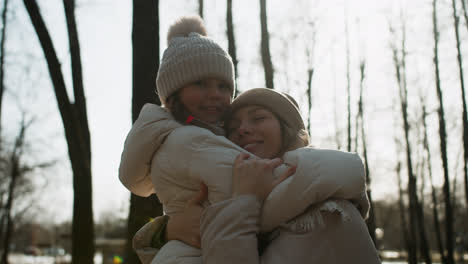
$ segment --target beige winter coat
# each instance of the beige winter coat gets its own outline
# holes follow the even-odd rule
[[[240,153],[245,151],[222,136],[217,136],[205,129],[193,126],[181,126],[164,108],[146,103],[126,139],[119,170],[119,177],[123,184],[133,193],[142,196],[148,196],[155,191],[162,203],[165,213],[169,215],[182,211],[188,199],[194,196],[202,181],[209,187],[208,204],[214,204],[231,198],[232,168],[235,157]],[[366,216],[369,208],[368,200],[365,194],[365,177],[362,162],[358,155],[339,151],[308,148],[302,148],[286,153],[283,158],[284,163],[297,166],[296,173],[275,188],[265,201],[261,211],[260,224],[260,232],[270,231],[299,215],[312,204],[324,201],[329,198],[343,198],[354,202],[360,211],[361,215]],[[288,168],[286,164],[274,170],[276,176]],[[178,248],[174,247],[171,254],[177,254]],[[300,225],[307,225],[306,221]]]
[[[259,230],[259,219],[261,207],[257,200],[254,196],[241,196],[214,204],[205,208],[201,220],[202,251],[189,246],[179,241],[171,241],[160,250],[151,247],[152,236],[161,226],[161,218],[157,218],[138,231],[133,240],[135,249],[143,264],[158,264],[162,263],[179,264],[203,264],[219,263],[228,264],[232,263],[255,264],[311,263],[330,264],[376,264],[381,263],[378,254],[370,237],[364,220],[354,205],[347,200],[337,199],[328,200],[310,207],[302,214],[291,221],[282,225],[271,234],[272,238],[262,256],[259,256],[257,249],[257,234]],[[304,219],[308,219],[309,226],[302,226],[298,223],[305,223]],[[175,250],[180,254],[173,254]]]
[[[197,263],[211,264],[235,264],[239,263],[246,264],[280,264],[289,263],[293,264],[300,263],[323,264],[376,264],[380,263],[377,251],[369,235],[366,224],[355,206],[346,200],[329,200],[311,207],[298,218],[311,218],[316,222],[306,230],[299,230],[297,224],[300,219],[285,224],[276,230],[275,238],[269,244],[262,256],[259,256],[256,246],[260,208],[258,201],[253,196],[242,196],[218,203],[205,209],[201,219],[202,249],[202,262],[199,258]],[[195,257],[188,257],[172,263],[196,263]],[[244,212],[237,215],[236,212]]]

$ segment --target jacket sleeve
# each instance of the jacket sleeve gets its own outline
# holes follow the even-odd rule
[[[297,166],[296,173],[277,186],[270,194],[265,201],[262,209],[261,224],[260,229],[262,232],[269,231],[301,214],[307,207],[330,198],[336,198],[361,201],[364,205],[367,201],[363,195],[365,192],[365,174],[363,164],[358,154],[332,150],[307,148],[302,148],[286,153],[283,158],[285,163]]]
[[[159,249],[152,247],[151,243],[154,235],[156,233],[163,227],[164,222],[164,218],[162,216],[154,219],[153,221],[149,222],[139,229],[133,238],[133,247],[137,254],[142,264],[150,264],[157,253],[158,253]]]
[[[197,127],[188,126],[172,131],[165,144],[164,149],[168,154],[167,157],[172,157],[168,162],[172,163],[170,167],[174,167],[179,174],[177,176],[172,170],[171,172],[175,177],[183,175],[184,179],[194,182],[202,182],[206,184],[208,188],[208,202],[215,203],[231,198],[232,172],[233,164],[236,157],[240,152],[247,152],[224,137],[215,135],[208,130]],[[193,184],[193,191],[198,191],[199,184]],[[156,186],[158,192],[162,186]]]
[[[201,219],[201,242],[203,261],[204,264],[215,264],[219,263],[230,264],[236,264],[240,263],[247,264],[255,264],[259,263],[259,257],[257,247],[257,239],[256,235],[259,230],[260,203],[254,196],[244,195],[213,204],[205,209]]]
[[[150,175],[150,171],[151,161],[155,153],[162,144],[167,136],[175,129],[182,126],[174,120],[171,115],[159,106],[152,104],[146,104],[142,109],[138,118],[133,125],[126,138],[119,168],[119,178],[123,185],[133,193],[140,196],[146,197],[154,193],[154,190]]]

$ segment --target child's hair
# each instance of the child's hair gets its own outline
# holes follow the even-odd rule
[[[185,124],[187,120],[187,119],[190,115],[190,113],[186,108],[180,99],[179,92],[180,91],[177,91],[167,98],[167,100],[165,106],[171,113],[175,120],[183,124]]]
[[[165,106],[170,112],[176,121],[184,125],[192,125],[207,129],[217,135],[225,135],[223,127],[222,128],[225,119],[226,114],[223,115],[220,121],[219,126],[212,125],[195,118],[191,114],[180,99],[179,90],[167,98]],[[191,119],[188,118],[191,117]]]

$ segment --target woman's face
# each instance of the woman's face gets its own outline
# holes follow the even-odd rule
[[[221,120],[222,116],[230,104],[232,91],[227,82],[213,78],[207,78],[194,82],[184,86],[180,91],[179,95],[182,103],[193,116],[203,121],[211,124],[215,124]]]
[[[260,158],[271,159],[279,156],[282,144],[282,139],[280,123],[279,121],[273,113],[262,107],[253,105],[240,108],[234,113],[228,123],[228,137],[231,141]]]

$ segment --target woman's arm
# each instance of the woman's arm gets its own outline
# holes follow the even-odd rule
[[[362,209],[361,214],[365,216],[369,208],[367,196],[363,195],[366,188],[364,167],[361,159],[357,154],[333,150],[305,148],[302,148],[286,153],[283,158],[285,163],[297,166],[296,173],[276,187],[266,199],[262,208],[262,214],[260,230],[264,232],[270,231],[274,228],[292,219],[300,214],[308,207],[313,204],[319,203],[331,198],[344,199],[355,201],[359,204]]]
[[[201,221],[202,247],[203,264],[220,263],[239,263],[254,264],[259,263],[259,256],[257,248],[257,238],[256,236],[259,231],[259,221],[261,204],[275,186],[294,173],[295,168],[293,167],[282,174],[279,178],[274,179],[273,170],[283,162],[279,159],[270,160],[246,159],[250,156],[246,154],[241,154],[236,157],[233,169],[233,198],[214,204],[206,208],[203,213]]]

